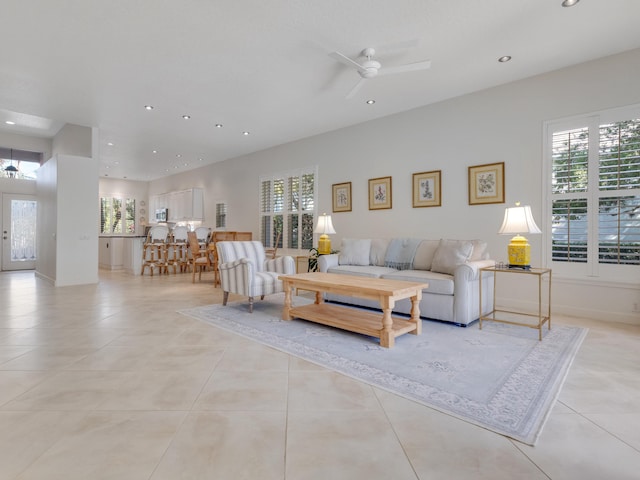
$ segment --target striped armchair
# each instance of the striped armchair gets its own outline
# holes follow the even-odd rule
[[[295,262],[292,256],[285,256],[267,260],[263,244],[258,241],[222,241],[216,243],[221,286],[223,290],[223,305],[227,304],[229,293],[249,296],[249,312],[253,312],[253,305],[254,297],[259,296],[263,300],[265,295],[282,292],[283,290],[282,281],[278,279],[279,274],[295,274]]]

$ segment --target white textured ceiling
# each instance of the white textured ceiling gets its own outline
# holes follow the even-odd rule
[[[100,174],[118,178],[149,180],[391,114],[608,55],[640,47],[640,0],[583,0],[572,8],[563,8],[558,0],[91,0],[0,0],[3,45],[0,51],[0,130],[51,137],[64,122],[100,128]],[[353,99],[344,98],[360,78],[356,72],[327,56],[336,50],[355,58],[364,47],[376,47],[383,67],[431,59],[432,69],[375,78],[367,82]],[[513,61],[503,64],[496,61],[501,55],[512,55]],[[18,121],[14,127],[4,124],[7,118]],[[154,105],[150,112],[143,105]],[[364,103],[372,97],[374,105]]]

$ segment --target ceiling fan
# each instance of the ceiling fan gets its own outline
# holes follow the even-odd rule
[[[362,50],[361,56],[367,59],[361,62],[356,61],[337,51],[329,54],[330,57],[348,66],[356,69],[361,78],[346,96],[347,99],[353,98],[366,80],[374,78],[378,76],[402,73],[429,69],[431,64],[429,60],[425,61],[383,68],[381,63],[373,58],[375,54],[375,49],[370,47]]]

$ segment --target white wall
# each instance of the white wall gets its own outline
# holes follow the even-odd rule
[[[542,75],[284,145],[150,183],[149,195],[198,186],[205,189],[205,224],[215,224],[215,202],[226,201],[229,206],[229,229],[258,231],[258,179],[261,174],[290,170],[300,166],[319,165],[319,211],[331,212],[331,184],[352,181],[353,211],[331,214],[337,233],[332,239],[335,247],[343,237],[375,237],[410,236],[436,238],[481,238],[487,240],[493,258],[505,261],[509,238],[496,235],[506,207],[517,201],[531,205],[535,219],[540,219],[542,210],[542,126],[544,121],[640,102],[637,80],[640,75],[640,49]],[[612,288],[584,281],[578,289],[572,280],[556,278],[554,282],[554,310],[605,319],[640,323],[640,315],[631,311],[633,303],[640,301],[640,283]],[[468,206],[468,166],[505,161],[506,204]],[[442,169],[442,207],[411,208],[411,173]],[[388,175],[393,177],[393,210],[368,211],[367,179]],[[532,263],[542,265],[542,236],[531,236]],[[511,289],[505,300],[522,298],[526,292]]]
[[[36,137],[29,136],[4,132],[0,132],[0,146],[8,148],[30,151],[37,152],[42,152],[42,158],[46,159],[50,158],[52,151],[52,139],[48,138]]]
[[[92,141],[92,131],[91,127],[82,126],[70,124],[65,124],[54,137],[52,141],[52,154],[64,154],[90,158],[94,156]]]

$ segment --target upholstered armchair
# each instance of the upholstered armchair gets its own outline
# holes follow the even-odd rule
[[[264,246],[260,241],[222,241],[216,243],[218,258],[218,267],[220,275],[221,287],[223,291],[223,305],[227,304],[229,292],[249,297],[249,312],[253,311],[254,297],[259,296],[263,300],[265,295],[283,292],[282,280],[277,279],[279,275],[295,273],[295,262],[292,256],[284,256],[266,260]]]

